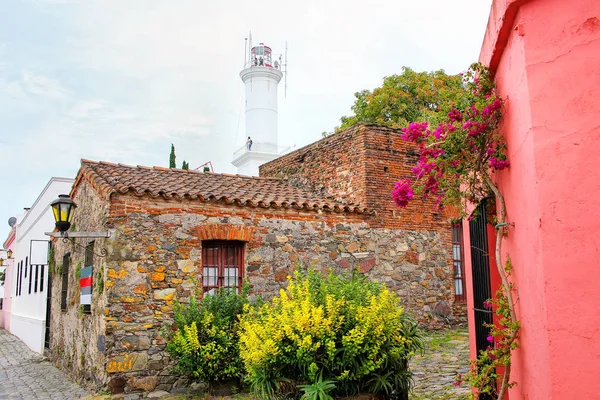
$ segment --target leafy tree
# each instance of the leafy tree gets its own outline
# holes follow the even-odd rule
[[[176,168],[176,160],[175,149],[173,144],[171,144],[171,150],[169,164],[169,168]]]
[[[355,115],[342,117],[340,130],[359,124],[375,124],[398,128],[406,127],[410,122],[421,121],[427,121],[431,123],[437,123],[444,119],[454,103],[461,103],[466,93],[459,75],[448,75],[442,70],[430,72],[416,72],[407,67],[402,67],[402,74],[385,77],[382,86],[371,91],[365,90],[355,93],[356,101],[351,108]]]
[[[189,163],[184,160],[182,164],[182,169],[185,170],[189,170]]]

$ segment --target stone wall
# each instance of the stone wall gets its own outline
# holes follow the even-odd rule
[[[93,284],[91,314],[84,313],[80,303],[79,279],[76,271],[83,267],[85,249],[79,246],[85,246],[91,239],[76,239],[65,244],[62,240],[54,240],[52,244],[55,261],[50,262],[49,271],[51,282],[50,337],[50,357],[60,368],[66,371],[84,386],[95,389],[104,386],[108,376],[104,368],[106,347],[105,322],[105,313],[107,309],[107,300],[104,283],[105,275],[105,258],[94,256],[93,271]],[[98,195],[96,190],[87,185],[80,185],[73,195],[78,205],[70,231],[107,231],[106,220],[108,209],[107,202]],[[67,299],[67,311],[61,311],[61,300],[63,257],[64,253],[70,253]],[[104,244],[105,239],[95,239],[94,252],[99,253]]]
[[[187,201],[152,199],[123,194],[112,201],[114,237],[107,241],[108,249],[106,291],[108,298],[106,324],[107,347],[106,371],[111,390],[159,389],[168,390],[184,382],[169,374],[172,364],[164,350],[165,343],[160,330],[172,321],[173,300],[187,302],[194,289],[194,279],[201,281],[201,249],[203,240],[224,239],[245,241],[246,275],[254,293],[269,299],[286,285],[288,277],[299,264],[322,270],[332,269],[337,272],[349,272],[355,267],[372,279],[384,282],[401,297],[407,309],[426,325],[435,326],[441,322],[432,317],[435,309],[452,303],[452,274],[448,267],[448,253],[438,232],[369,228],[368,217],[356,214],[343,214],[242,207]],[[125,213],[121,210],[137,210]]]
[[[54,275],[52,285],[51,352],[58,365],[89,385],[116,393],[137,391],[168,390],[186,385],[188,380],[169,374],[174,363],[165,352],[164,329],[172,322],[174,301],[188,302],[194,288],[194,281],[201,281],[202,240],[237,240],[245,242],[244,259],[245,272],[254,293],[269,299],[286,285],[286,279],[298,265],[310,266],[323,271],[331,268],[336,272],[351,272],[355,267],[371,279],[383,282],[400,296],[406,308],[426,327],[435,328],[453,320],[453,283],[448,230],[432,225],[383,226],[381,215],[347,214],[325,211],[242,207],[215,202],[154,198],[129,194],[113,194],[109,199],[84,176],[72,195],[78,206],[73,231],[99,231],[110,229],[112,236],[105,240],[96,240],[96,252],[103,246],[109,251],[105,259],[95,258],[92,313],[86,314],[80,312],[78,286],[75,271],[78,262],[83,262],[83,249],[69,243],[55,242],[55,260],[60,263],[65,252],[72,252],[72,266],[69,281],[69,309],[65,312],[60,311],[60,274]],[[366,193],[368,186],[356,169],[341,166],[336,173],[341,183],[336,187],[351,196],[364,190],[355,200],[370,202]],[[366,139],[363,152],[380,151]],[[364,172],[367,177],[371,167],[364,166]],[[383,130],[380,138],[388,134]],[[343,183],[345,175],[349,182]]]

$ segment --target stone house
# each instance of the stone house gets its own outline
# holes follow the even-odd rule
[[[390,194],[394,179],[409,173],[416,155],[395,130],[370,126],[359,126],[323,139],[262,166],[260,178],[152,167],[133,166],[83,160],[70,195],[78,205],[71,231],[111,231],[111,238],[79,243],[55,241],[53,245],[50,353],[56,363],[90,386],[115,392],[170,390],[186,381],[169,374],[171,366],[161,331],[171,319],[174,299],[185,302],[193,292],[196,281],[208,292],[216,287],[231,286],[247,278],[254,294],[270,297],[286,284],[286,277],[301,263],[321,270],[348,271],[356,267],[370,278],[384,282],[401,296],[407,309],[425,325],[432,327],[464,318],[465,309],[456,302],[451,221],[446,216],[433,211],[432,204],[422,202],[399,212],[394,206]],[[86,309],[79,305],[79,270],[92,265],[92,306]],[[107,251],[107,257],[97,256],[104,247]]]

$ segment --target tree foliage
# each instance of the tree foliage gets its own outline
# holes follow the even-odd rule
[[[410,122],[421,121],[426,121],[430,123],[437,123],[443,119],[454,103],[461,103],[466,93],[459,75],[448,75],[442,70],[430,72],[416,72],[407,67],[403,67],[401,74],[385,77],[382,86],[371,91],[365,90],[355,93],[356,101],[351,108],[355,115],[342,117],[340,130],[359,124],[375,124],[398,128],[406,127]]]
[[[175,148],[173,144],[171,144],[171,149],[169,161],[169,168],[176,168],[176,161]]]
[[[184,160],[182,164],[182,167],[180,167],[184,170],[189,170],[189,163]]]

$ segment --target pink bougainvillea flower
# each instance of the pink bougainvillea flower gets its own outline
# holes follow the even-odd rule
[[[492,334],[488,335],[487,340],[488,342],[493,343],[494,339],[492,335],[490,335]]]
[[[413,198],[414,194],[413,190],[410,185],[410,179],[405,179],[397,181],[393,191],[392,196],[395,202],[398,207],[402,208],[406,207],[411,199]]]
[[[458,375],[455,380],[453,384],[457,387],[463,384],[463,378],[462,374],[458,374]]]
[[[458,121],[458,122],[462,121],[462,115],[457,109],[453,108],[448,114],[448,118],[452,121]]]
[[[486,309],[492,309],[492,304],[493,303],[486,301],[483,302],[483,307]]]
[[[509,162],[506,160],[502,160],[495,157],[491,157],[488,161],[488,163],[490,167],[498,170],[502,170],[509,166]]]
[[[403,134],[401,136],[404,140],[413,142],[417,143],[421,142],[428,133],[427,130],[428,124],[427,122],[419,123],[411,122],[407,128],[402,129]]]

